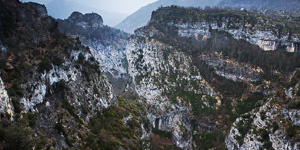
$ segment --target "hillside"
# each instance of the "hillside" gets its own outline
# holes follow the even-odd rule
[[[131,146],[141,147],[140,140],[144,130],[150,130],[147,128],[142,130],[139,122],[146,124],[147,120],[140,117],[144,113],[143,106],[136,101],[129,101],[114,95],[110,84],[100,66],[87,47],[81,44],[80,38],[72,38],[59,32],[58,27],[58,22],[47,15],[47,11],[44,6],[34,3],[21,3],[17,0],[0,0],[0,41],[1,45],[0,60],[1,64],[0,69],[1,73],[0,82],[0,99],[1,103],[0,112],[1,116],[0,127],[0,149],[81,149],[85,148],[96,149],[114,149],[121,146],[126,148]],[[125,123],[121,122],[123,118],[128,118]],[[108,123],[106,120],[112,120]]]
[[[300,49],[299,16],[269,15],[259,11],[255,11],[212,8],[201,9],[193,7],[189,8],[174,6],[162,7],[153,12],[148,24],[135,30],[135,34],[130,35],[120,30],[104,25],[105,20],[100,14],[73,12],[66,20],[54,19],[49,16],[45,7],[35,3],[21,3],[17,0],[0,0],[0,121],[0,149],[145,149],[156,150],[173,149],[177,150],[184,149],[228,149],[232,150],[239,149],[300,149],[300,143],[300,87]]]
[[[158,1],[143,7],[131,15],[127,17],[127,18],[117,25],[116,24],[116,28],[118,28],[124,31],[129,33],[133,33],[135,29],[145,26],[148,22],[150,20],[152,11],[154,11],[160,7],[175,5],[187,7],[200,7],[204,8],[206,6],[213,6],[217,5],[220,1],[221,0],[200,0],[202,1],[196,0],[158,0]]]
[[[63,33],[65,33],[74,37],[79,37],[83,44],[89,47],[92,54],[95,58],[100,64],[112,84],[116,95],[122,95],[126,97],[125,95],[129,93],[124,91],[128,79],[127,70],[127,63],[125,51],[124,52],[129,36],[130,35],[118,29],[103,25],[103,21],[101,16],[95,13],[89,14],[82,14],[78,12],[73,12],[70,17],[64,20],[59,20],[59,30]]]
[[[178,105],[190,106],[188,114],[197,120],[202,119],[216,123],[218,128],[201,131],[188,129],[189,125],[185,122],[186,129],[183,135],[190,135],[194,144],[189,146],[198,149],[221,148],[225,146],[229,149],[269,148],[280,149],[284,147],[291,149],[298,147],[299,119],[292,115],[299,114],[298,98],[289,99],[285,93],[291,76],[299,67],[299,53],[289,53],[291,46],[298,43],[299,36],[298,32],[289,32],[298,30],[299,25],[297,21],[291,21],[292,28],[285,26],[285,18],[271,18],[261,14],[239,11],[213,9],[203,10],[192,8],[188,9],[174,6],[159,9],[154,12],[148,25],[135,31],[137,43],[136,51],[142,46],[153,45],[158,45],[152,49],[146,48],[142,49],[143,56],[137,52],[131,52],[135,56],[131,64],[139,67],[144,72],[141,74],[132,72],[132,76],[139,79],[136,84],[141,86],[141,90],[151,83],[157,86],[157,91],[162,91],[161,95],[166,96],[165,102],[169,102]],[[156,71],[155,66],[152,70],[153,57],[160,57],[161,62],[167,61],[173,65],[169,67],[164,64],[169,71]],[[146,97],[150,102],[164,98],[155,98],[155,92],[151,92],[151,97]],[[162,127],[160,129],[172,131],[174,135],[179,135],[174,130]],[[205,84],[193,86],[200,78],[200,82]],[[260,118],[259,113],[266,113],[265,117]],[[289,130],[293,130],[293,136],[288,134]],[[187,73],[198,74],[199,78],[194,76]],[[165,73],[157,75],[152,71]],[[276,127],[265,125],[274,123]],[[204,91],[203,87],[210,90],[210,92]],[[289,34],[290,38],[281,38]],[[188,74],[181,75],[181,70]],[[174,59],[174,55],[178,57],[182,59]],[[273,105],[279,106],[272,110]],[[275,27],[271,22],[277,22]],[[196,134],[188,133],[193,130]],[[192,72],[186,70],[194,68]],[[284,116],[281,120],[277,117]],[[230,129],[230,135],[226,134]],[[283,28],[279,29],[281,23]],[[281,40],[280,44],[275,43]],[[207,102],[203,97],[208,98]],[[186,65],[187,61],[191,64]],[[182,147],[181,143],[177,146]]]

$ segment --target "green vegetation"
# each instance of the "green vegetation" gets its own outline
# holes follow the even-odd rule
[[[246,99],[242,101],[239,101],[236,107],[236,110],[238,114],[243,114],[248,112],[254,109],[256,104],[259,100],[263,100],[264,98],[263,94],[261,93],[254,93],[252,94]]]
[[[299,132],[300,130],[300,126],[295,125],[291,123],[288,123],[287,127],[286,128],[286,134],[291,138],[295,137]]]
[[[27,114],[18,114],[15,116],[15,120],[13,123],[5,119],[7,118],[1,118],[0,139],[0,149],[10,149],[12,150],[17,149],[30,150],[34,147],[38,149],[50,149],[51,145],[51,142],[43,135],[33,136],[34,134],[35,118],[35,114],[29,113]],[[22,115],[23,117],[20,116]]]
[[[253,119],[250,117],[244,120],[242,120],[237,124],[237,128],[240,134],[241,134],[240,136],[236,138],[238,141],[240,146],[241,145],[242,145],[244,141],[244,138],[248,132],[251,128],[251,123],[252,125]]]
[[[288,108],[291,109],[300,109],[300,99],[296,99],[298,98],[291,100],[288,105]]]
[[[208,132],[201,134],[197,134],[193,136],[194,142],[195,140],[198,144],[199,142],[199,148],[205,150],[207,150],[213,148],[221,149],[225,146],[223,145],[219,145],[220,142],[221,144],[224,139],[225,141],[225,138],[220,134],[216,132]]]
[[[111,106],[98,113],[95,117],[91,118],[88,126],[92,133],[88,136],[87,142],[84,147],[88,147],[94,149],[117,149],[121,146],[127,149],[127,148],[134,149],[138,149],[142,146],[138,137],[141,136],[141,124],[144,123],[145,129],[149,131],[149,122],[146,118],[142,118],[143,114],[145,114],[143,106],[139,102],[125,99],[118,97],[119,105]],[[122,119],[129,116],[132,115],[131,119],[127,121],[127,125],[124,125]]]
[[[83,122],[75,112],[74,109],[65,98],[62,102],[62,107],[66,109],[70,114],[70,115],[74,117],[75,121],[80,122],[78,123],[83,124]]]
[[[176,90],[167,94],[168,95],[171,97],[171,101],[174,103],[178,103],[177,102],[176,98],[179,97],[185,102],[191,103],[193,113],[196,117],[203,118],[214,115],[214,109],[205,105],[201,99],[202,97],[202,95],[189,91],[185,91],[184,88],[184,84],[183,87],[177,87]],[[213,99],[209,98],[209,103],[214,104],[217,102]],[[214,106],[213,104],[212,107]]]
[[[170,132],[165,131],[154,128],[152,129],[152,133],[159,135],[161,137],[167,138],[171,139],[172,137],[172,133]]]
[[[250,24],[252,26],[247,29],[254,30],[260,27],[266,27],[273,30],[275,33],[278,32],[279,35],[288,35],[289,32],[294,31],[291,33],[297,35],[299,32],[299,25],[296,18],[286,18],[278,16],[267,16],[263,14],[255,12],[238,11],[227,9],[204,9],[206,10],[195,8],[186,8],[175,6],[168,7],[163,7],[153,12],[150,23],[160,23],[162,24],[171,22],[176,23],[199,22],[216,22],[219,28],[225,20],[229,20],[227,28],[232,29],[237,29],[241,26],[246,27],[246,24]],[[276,25],[277,32],[272,25]],[[290,24],[286,24],[287,21]]]
[[[45,71],[43,70],[48,71],[52,68],[51,64],[48,60],[44,59],[39,63],[39,72],[42,73]]]
[[[279,126],[277,122],[273,122],[272,126],[273,128],[273,133],[280,128],[279,127]]]
[[[263,148],[270,150],[274,150],[272,146],[272,142],[270,142],[269,133],[267,130],[261,129],[257,132],[260,134],[261,139],[260,140],[263,144]]]

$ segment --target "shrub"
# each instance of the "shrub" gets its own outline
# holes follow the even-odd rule
[[[51,33],[55,32],[58,27],[58,22],[53,19],[49,25],[48,27],[48,31]]]
[[[62,102],[62,107],[66,109],[67,109],[67,110],[70,114],[70,115],[74,117],[75,121],[80,122],[78,123],[83,124],[83,122],[75,112],[73,107],[72,107],[68,101],[69,100],[64,99]]]
[[[15,97],[11,97],[14,108],[14,111],[17,113],[21,113],[22,109],[18,99]]]
[[[290,101],[289,106],[288,104],[289,109],[300,109],[300,100],[299,99],[295,99],[295,100]]]
[[[280,128],[279,127],[279,126],[277,122],[273,122],[272,127],[273,125],[273,133]]]
[[[300,88],[299,86],[296,92],[296,95],[299,96],[300,96]]]
[[[155,128],[153,128],[152,131],[153,133],[159,135],[161,137],[163,137],[171,139],[172,137],[172,133],[167,131],[160,130]]]
[[[48,71],[52,68],[51,64],[47,59],[43,59],[39,64],[39,69],[38,70],[41,74],[44,70]]]
[[[81,52],[78,56],[78,61],[79,63],[83,63],[83,62],[85,58],[83,54]]]
[[[217,133],[215,132],[209,132],[202,134],[200,140],[201,146],[202,144],[203,149],[206,149],[204,150],[212,148],[214,144],[217,139]]]
[[[296,134],[297,136],[297,130],[299,130],[300,128],[300,126],[293,125],[292,123],[289,123],[287,127],[286,128],[286,132],[287,136],[289,136],[291,138],[295,136]]]
[[[65,136],[65,133],[64,129],[62,125],[62,123],[63,122],[59,121],[55,124],[55,129],[57,129],[58,133],[63,133]]]
[[[64,63],[64,59],[61,58],[57,56],[54,56],[52,62],[54,65],[59,66],[63,64]]]

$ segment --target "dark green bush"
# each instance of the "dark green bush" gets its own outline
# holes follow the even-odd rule
[[[39,65],[38,71],[41,73],[46,70],[47,71],[48,71],[52,68],[51,64],[47,59],[43,59],[39,64]]]
[[[291,138],[297,135],[297,131],[300,130],[300,126],[293,125],[292,123],[289,123],[287,127],[286,126],[286,130],[285,130],[287,135]]]
[[[53,56],[53,58],[52,63],[57,66],[59,66],[63,64],[64,63],[64,59],[61,58],[57,56]]]
[[[172,137],[172,132],[165,131],[154,128],[152,130],[153,133],[159,135],[161,137],[167,138],[171,139]]]
[[[11,97],[14,108],[14,111],[17,113],[21,113],[22,109],[18,99],[17,97]]]
[[[277,122],[273,122],[272,127],[273,125],[273,133],[280,128],[279,127],[279,126]]]
[[[291,100],[288,106],[290,109],[300,109],[300,100],[296,99],[297,100]]]
[[[66,109],[67,109],[67,110],[70,114],[70,115],[74,117],[75,121],[80,122],[78,123],[83,124],[83,122],[75,112],[73,106],[71,106],[69,102],[67,101],[69,100],[64,99],[62,102],[62,107]]]
[[[207,150],[213,147],[214,144],[217,139],[217,133],[215,132],[208,132],[203,134],[202,134],[200,139],[200,143],[201,143],[203,149],[206,150]]]

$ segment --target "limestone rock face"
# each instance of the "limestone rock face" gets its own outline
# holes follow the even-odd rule
[[[191,114],[192,108],[191,104],[185,99],[179,96],[174,99],[172,97],[172,91],[177,88],[183,88],[184,91],[191,92],[211,97],[218,98],[218,94],[213,90],[203,78],[197,68],[191,64],[191,58],[183,53],[178,51],[170,46],[166,45],[154,40],[150,41],[138,41],[138,37],[131,39],[126,49],[126,54],[128,62],[128,72],[132,80],[135,90],[139,96],[143,98],[149,108],[147,117],[154,128],[172,133],[174,142],[178,147],[186,149],[192,149],[193,136],[193,130],[199,130],[210,126],[210,130],[218,130],[218,125],[215,124],[208,121],[200,125],[199,121]],[[214,108],[215,105],[212,106],[208,104],[203,96],[199,101],[203,100],[202,106],[198,107],[207,108]],[[180,86],[185,83],[187,83],[184,88]],[[165,53],[168,51],[172,53]],[[211,127],[210,124],[214,124]],[[198,129],[195,127],[199,126]]]
[[[78,12],[73,12],[69,18],[67,19],[70,21],[76,24],[77,25],[84,27],[82,28],[86,28],[88,27],[96,29],[102,27],[103,27],[103,20],[101,16],[95,13],[88,13],[83,15],[82,13]]]
[[[232,150],[237,149],[241,149],[245,150],[250,148],[253,149],[258,149],[263,146],[270,142],[270,146],[277,150],[283,149],[287,149],[291,150],[299,148],[300,142],[298,141],[293,142],[286,134],[286,126],[283,120],[277,119],[282,115],[284,119],[291,120],[294,125],[299,125],[298,123],[299,119],[294,118],[293,116],[298,113],[299,110],[289,110],[283,109],[277,105],[270,106],[270,103],[274,103],[275,99],[269,99],[268,102],[257,110],[253,110],[253,111],[246,115],[244,115],[248,117],[242,117],[237,119],[233,125],[228,136],[227,137],[225,142],[228,149]],[[242,128],[242,126],[247,126],[248,128],[246,133],[241,134],[240,131]],[[274,124],[276,124],[280,127],[275,127]]]
[[[300,51],[299,43],[300,41],[299,37],[291,40],[288,40],[288,35],[282,36],[284,37],[279,37],[270,30],[272,29],[260,30],[256,30],[252,31],[245,26],[246,27],[241,26],[237,29],[232,29],[228,28],[229,24],[228,25],[229,20],[224,19],[221,26],[218,26],[217,22],[213,22],[209,23],[205,22],[193,23],[179,24],[175,24],[172,22],[167,23],[168,25],[178,27],[178,35],[184,37],[192,37],[198,40],[204,40],[210,37],[211,34],[209,30],[211,29],[220,31],[224,31],[232,35],[233,38],[237,39],[241,39],[245,40],[250,43],[258,46],[262,49],[266,51],[271,51],[276,50],[280,47],[284,47],[288,52],[296,52]]]
[[[82,44],[79,39],[75,39],[59,32],[58,27],[58,22],[49,16],[44,6],[34,3],[22,3],[17,0],[1,0],[0,25],[0,34],[9,33],[5,37],[1,36],[0,43],[1,72],[0,79],[0,99],[1,133],[4,122],[15,127],[18,122],[23,128],[19,130],[30,130],[30,134],[26,140],[30,141],[42,135],[45,140],[43,147],[49,147],[45,144],[56,145],[51,148],[59,149],[75,147],[75,149],[83,144],[83,137],[79,138],[80,134],[85,135],[91,133],[87,127],[89,120],[102,110],[117,103],[117,99],[113,92],[112,87],[99,64],[87,47]],[[103,24],[101,16],[93,14],[88,14],[85,20],[78,20],[78,23],[92,29],[100,28]],[[8,144],[1,137],[1,148],[7,148]],[[27,116],[32,115],[32,125],[29,125]],[[28,149],[34,149],[30,143],[23,143],[30,145]],[[20,123],[19,120],[24,118],[24,122]],[[80,17],[80,14],[75,15],[73,16]],[[19,140],[24,140],[22,136]],[[15,138],[14,135],[9,138]]]
[[[3,81],[0,77],[0,112],[2,113],[6,113],[10,115],[12,117],[13,115],[13,111],[14,113],[12,102],[9,96],[8,95],[6,89],[5,91],[5,86]]]
[[[59,30],[73,37],[79,37],[79,38],[85,46],[89,47],[89,49],[94,58],[98,61],[100,65],[113,85],[113,90],[115,94],[119,95],[123,95],[126,84],[126,81],[128,77],[127,70],[127,64],[125,50],[127,43],[128,34],[117,29],[108,26],[104,26],[101,16],[97,14],[86,14],[84,15],[78,12],[74,12],[68,19],[63,20],[59,20]]]
[[[62,66],[52,66],[52,69],[41,74],[35,73],[30,81],[22,86],[23,88],[31,90],[25,92],[25,97],[21,98],[21,102],[25,106],[24,112],[35,111],[39,111],[35,109],[37,105],[43,103],[43,104],[47,103],[54,106],[54,102],[44,101],[47,92],[51,93],[51,86],[53,86],[57,83],[65,82],[67,87],[69,87],[71,92],[75,94],[69,95],[72,100],[71,103],[74,107],[78,107],[79,111],[81,106],[83,104],[90,110],[86,116],[87,121],[90,116],[94,116],[96,112],[108,107],[116,102],[116,98],[112,92],[112,87],[108,82],[105,76],[100,75],[96,74],[90,74],[95,85],[90,85],[85,83],[83,75],[80,69],[76,68],[73,63],[74,61],[78,60],[78,55],[80,54],[84,55],[85,60],[89,60],[88,59],[93,56],[89,53],[78,51],[74,51],[70,56],[75,59],[71,60],[67,60]],[[86,93],[86,91],[93,91],[94,88],[99,89],[103,89],[103,91],[98,90],[98,93],[90,92]],[[94,101],[82,101],[90,98]],[[80,110],[78,113],[81,114]],[[99,88],[104,87],[106,88]]]

